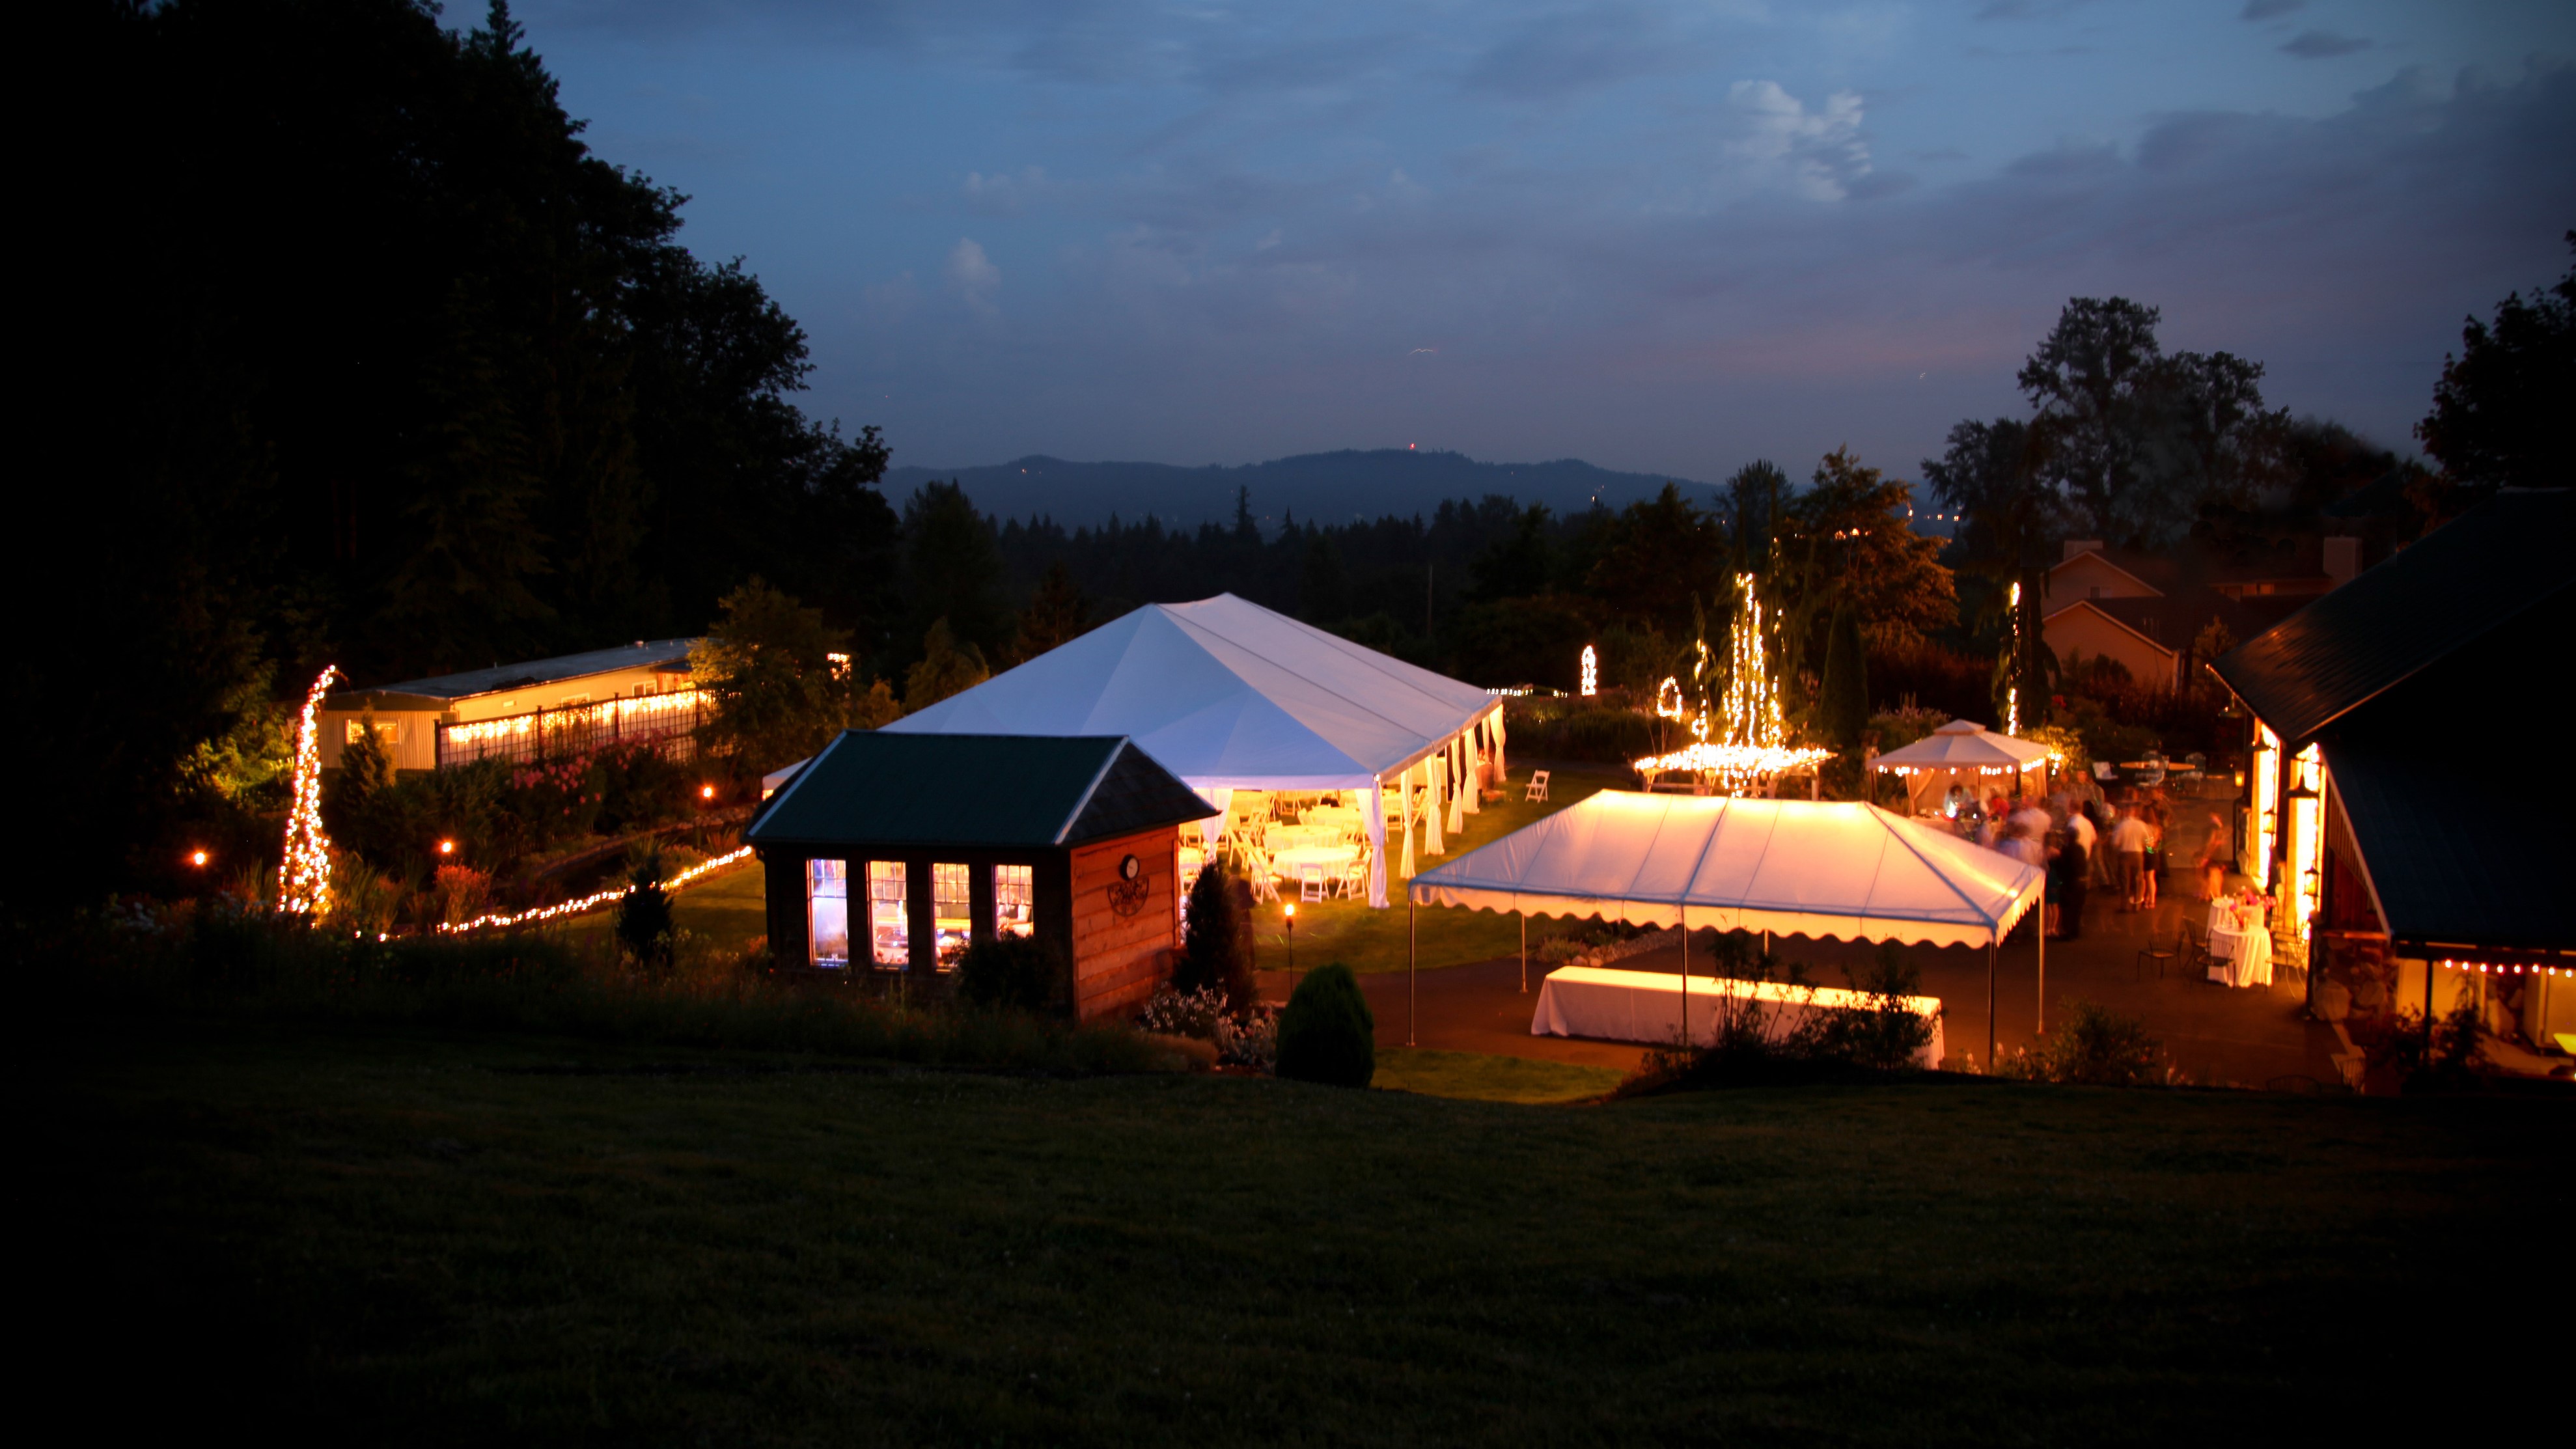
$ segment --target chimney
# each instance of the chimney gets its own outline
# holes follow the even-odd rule
[[[2331,580],[2331,587],[2339,587],[2351,581],[2359,572],[2361,539],[2349,536],[2329,536],[2322,540],[2323,571]]]
[[[2064,552],[2061,562],[2070,561],[2087,552],[2103,552],[2105,548],[2104,540],[2087,540],[2069,539],[2064,542]]]

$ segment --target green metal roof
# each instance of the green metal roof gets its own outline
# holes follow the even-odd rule
[[[2215,672],[2267,724],[2294,750],[2329,724],[2568,586],[2576,571],[2576,491],[2508,489],[2215,661]],[[2482,708],[2507,681],[2494,681],[2473,701]]]
[[[763,806],[743,837],[754,845],[870,846],[1057,847],[1205,818],[1216,811],[1126,738],[920,734],[848,731],[836,738]]]

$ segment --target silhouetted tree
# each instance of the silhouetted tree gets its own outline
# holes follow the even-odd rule
[[[2571,398],[2576,398],[2576,265],[2555,284],[2526,303],[2517,291],[2498,304],[2492,324],[2466,319],[2459,354],[2447,356],[2431,410],[2415,431],[2457,493],[2434,501],[2442,516],[2453,516],[2502,487],[2567,487],[2576,479],[2576,429],[2570,428]],[[2565,240],[2576,250],[2576,229]]]

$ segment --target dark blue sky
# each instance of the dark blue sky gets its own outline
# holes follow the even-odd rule
[[[529,0],[519,14],[601,154],[691,194],[685,239],[702,257],[742,256],[813,337],[812,412],[885,427],[900,463],[958,467],[1028,454],[1229,464],[1318,449],[1419,444],[1500,460],[1578,456],[1611,467],[1715,478],[1757,455],[1803,470],[1838,443],[1905,477],[1959,417],[2019,411],[2011,374],[2069,295],[2123,294],[2163,307],[2167,346],[2232,350],[2267,363],[2270,398],[2404,448],[2463,316],[2557,277],[2576,218],[2576,4],[1983,0],[1959,4],[1206,3]]]

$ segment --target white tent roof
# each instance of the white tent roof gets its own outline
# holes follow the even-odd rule
[[[1228,594],[1190,603],[1145,606],[984,683],[884,727],[890,731],[977,734],[1126,735],[1194,789],[1357,789],[1419,760],[1495,707],[1487,692],[1389,657]]]
[[[2047,745],[1994,733],[1970,721],[1952,720],[1921,740],[1875,757],[1875,767],[1900,770],[1929,770],[1946,769],[2017,772],[2035,767],[2049,756]]]
[[[2041,869],[1865,803],[1694,797],[1604,791],[1493,843],[1414,877],[1409,888],[1414,903],[1613,919],[1641,925],[1676,926],[1686,904],[1691,925],[1846,939],[1982,946],[1997,941],[2041,897]]]

